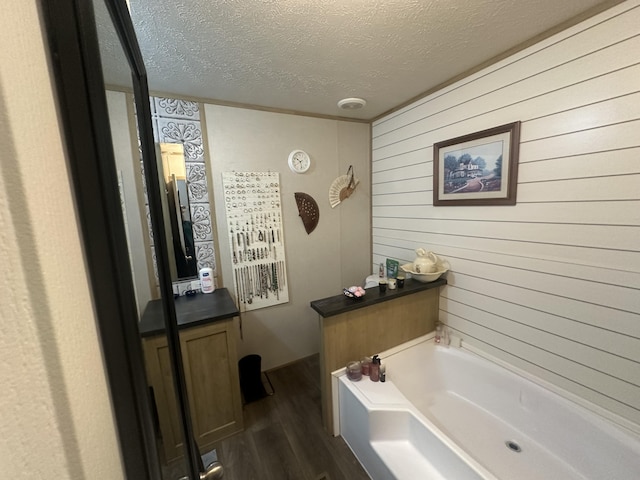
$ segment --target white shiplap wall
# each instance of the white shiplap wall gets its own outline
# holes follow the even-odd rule
[[[373,268],[388,257],[412,262],[415,247],[424,246],[449,260],[448,286],[441,290],[440,317],[455,333],[489,353],[548,380],[631,422],[631,427],[640,429],[640,0],[629,1],[547,39],[373,123],[372,203],[373,207]],[[517,205],[488,207],[433,207],[432,202],[433,143],[518,120],[522,121]]]

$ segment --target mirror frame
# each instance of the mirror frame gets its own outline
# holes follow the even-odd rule
[[[160,463],[156,446],[155,423],[147,381],[140,337],[137,326],[138,316],[117,178],[95,19],[92,2],[85,0],[39,0],[41,13],[45,26],[60,115],[73,189],[97,323],[126,478],[156,480],[161,478]],[[168,259],[167,239],[161,228],[162,210],[158,188],[148,188],[152,224],[156,233],[156,255],[165,322],[180,418],[185,441],[185,454],[191,478],[199,478],[202,464],[192,431],[181,355]],[[142,155],[149,186],[158,184],[146,72],[125,0],[100,0],[106,4],[131,68],[137,112]]]

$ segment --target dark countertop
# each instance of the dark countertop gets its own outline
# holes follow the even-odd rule
[[[176,311],[178,328],[183,329],[202,325],[221,320],[238,316],[239,312],[231,296],[226,288],[218,288],[212,293],[208,294],[198,293],[193,297],[181,296],[174,300]],[[142,337],[151,336],[164,333],[165,329],[163,309],[161,300],[152,300],[147,304],[139,324],[139,332]]]
[[[428,283],[423,283],[409,278],[405,280],[405,287],[393,290],[387,289],[385,293],[380,293],[377,286],[366,289],[366,296],[356,299],[347,297],[342,294],[313,301],[309,304],[315,311],[325,318],[373,305],[418,292],[439,287],[447,283],[446,279],[442,278]]]

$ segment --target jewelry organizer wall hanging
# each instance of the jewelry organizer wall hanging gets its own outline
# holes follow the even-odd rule
[[[286,268],[281,206],[279,174],[270,172],[223,172],[223,182],[229,241],[233,265],[234,285],[240,311],[248,311],[288,302],[288,288],[286,278]]]

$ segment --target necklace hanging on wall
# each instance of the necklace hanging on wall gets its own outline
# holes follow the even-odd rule
[[[316,201],[308,194],[300,192],[296,192],[294,195],[297,203],[299,214],[302,220],[305,229],[308,235],[315,229],[319,221],[319,209]]]
[[[286,281],[286,266],[284,238],[283,232],[279,174],[275,172],[223,172],[223,183],[229,238],[236,296],[240,311],[245,312],[288,302],[288,287]]]

